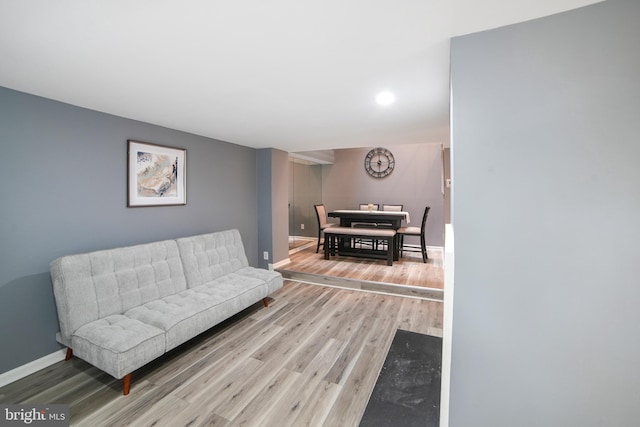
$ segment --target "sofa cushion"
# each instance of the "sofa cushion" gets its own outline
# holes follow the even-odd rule
[[[229,317],[250,306],[268,295],[269,291],[263,280],[231,273],[208,283],[159,300],[153,301],[127,311],[125,315],[129,317],[151,325],[166,332],[165,346],[167,351],[183,343]]]
[[[123,315],[111,315],[99,320],[88,323],[78,329],[72,338],[72,346],[74,354],[117,378],[121,378],[163,354],[165,350],[165,339],[163,330]]]
[[[233,272],[227,275],[193,289],[200,294],[207,294],[208,307],[196,315],[176,325],[167,332],[166,339],[167,350],[172,348],[205,331],[213,325],[217,324],[247,308],[269,295],[266,284],[261,280],[244,277]]]
[[[90,322],[115,314],[121,314],[131,308],[181,291],[186,289],[186,281],[176,241],[170,240],[135,246],[99,251],[83,254],[66,256],[51,262],[51,273],[62,339],[67,343],[78,328]]]
[[[177,323],[206,309],[207,305],[204,300],[198,300],[191,298],[184,298],[178,295],[159,300],[153,301],[127,311],[124,315],[160,329],[166,331],[173,327]]]
[[[267,288],[269,294],[283,287],[283,277],[281,273],[269,270],[251,267],[251,266],[241,268],[234,273],[243,277],[259,279],[259,280],[264,281]]]
[[[199,286],[242,268],[248,266],[248,263],[239,231],[236,229],[176,239],[184,267],[188,288]]]

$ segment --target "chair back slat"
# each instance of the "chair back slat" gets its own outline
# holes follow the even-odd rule
[[[382,207],[382,211],[394,211],[399,212],[403,211],[403,205],[401,204],[397,205],[387,204],[383,204]]]
[[[369,210],[369,204],[360,204],[359,206],[359,210]],[[379,210],[380,205],[378,204],[371,204],[373,208],[373,210]]]

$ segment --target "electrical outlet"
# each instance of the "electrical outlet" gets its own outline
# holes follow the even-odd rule
[[[301,224],[301,229],[304,230],[305,229],[305,225],[303,224]]]
[[[268,251],[264,251],[263,254],[263,258],[264,260],[268,260],[269,258],[269,253]]]

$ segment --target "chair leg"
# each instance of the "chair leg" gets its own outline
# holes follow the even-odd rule
[[[329,235],[325,234],[325,241],[323,247],[324,255],[324,259],[326,260],[330,259],[329,256],[330,244],[332,236],[333,235]],[[326,240],[329,239],[329,241]]]
[[[422,234],[421,237],[421,248],[423,263],[427,263],[428,255],[427,257],[426,244],[424,234]]]
[[[318,234],[318,238],[316,252],[317,254],[319,251],[320,244],[321,238],[321,232],[323,231],[319,230]]]

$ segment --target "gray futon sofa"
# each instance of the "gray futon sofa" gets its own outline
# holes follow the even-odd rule
[[[249,267],[239,231],[236,229],[177,239],[61,257],[51,263],[51,274],[60,327],[57,340],[67,347],[67,360],[75,355],[115,377],[123,380],[123,393],[128,395],[133,371],[224,320],[261,300],[268,306],[267,296],[283,286],[283,279],[279,272]]]

